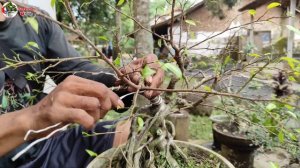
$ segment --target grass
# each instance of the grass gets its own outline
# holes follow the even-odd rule
[[[205,117],[190,115],[190,122],[189,131],[190,135],[189,135],[191,140],[196,140],[202,142],[212,141],[213,137],[212,130],[212,123],[209,117]]]

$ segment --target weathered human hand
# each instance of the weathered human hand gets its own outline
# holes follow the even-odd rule
[[[152,54],[150,54],[142,58],[139,58],[132,62],[128,65],[122,68],[121,71],[124,75],[125,73],[131,81],[136,84],[139,84],[141,76],[141,72],[143,68],[147,65],[156,72],[155,74],[145,79],[145,86],[153,88],[159,88],[163,82],[164,75],[164,71],[161,68],[156,55]],[[149,90],[150,91],[146,91],[144,95],[148,98],[152,98],[159,95],[161,93],[157,91],[153,91]],[[136,90],[135,88],[129,87],[129,91],[132,92]]]
[[[70,76],[61,83],[47,96],[37,104],[33,106],[34,115],[35,121],[37,125],[33,126],[36,128],[43,128],[50,125],[62,122],[63,123],[77,123],[83,126],[87,129],[91,129],[94,125],[97,120],[104,117],[109,110],[113,108],[123,108],[124,104],[116,94],[104,85],[100,83],[82,78],[74,76]]]

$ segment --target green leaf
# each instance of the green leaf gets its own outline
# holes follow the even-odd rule
[[[155,71],[151,69],[147,64],[143,69],[142,71],[142,75],[145,80],[146,78],[151,76],[156,73]]]
[[[84,7],[85,6],[89,6],[92,2],[93,4],[94,0],[89,1],[91,2],[86,2],[82,3],[82,6],[81,4],[80,9]],[[63,0],[59,0],[63,2],[61,3],[64,3]]]
[[[300,134],[300,129],[295,129],[296,132]]]
[[[295,58],[285,57],[281,57],[280,59],[284,61],[288,61],[296,63],[300,63],[300,61],[296,60]]]
[[[286,61],[292,70],[296,69],[295,68],[295,64],[299,64],[299,61],[293,58],[287,57],[282,57],[281,60]]]
[[[8,105],[8,99],[6,95],[5,96],[5,91],[3,91],[2,102],[1,107],[2,105],[2,109],[7,109]]]
[[[290,25],[286,25],[287,28],[292,31],[299,35],[300,35],[300,30]]]
[[[253,57],[257,58],[262,57],[258,54],[254,53],[247,54],[251,57]]]
[[[115,66],[120,67],[121,65],[121,57],[119,56],[113,61],[115,62],[113,62]]]
[[[278,133],[278,139],[280,143],[283,143],[284,141],[284,134],[282,130]]]
[[[254,69],[250,69],[250,76],[254,75],[256,72],[256,70]]]
[[[162,47],[162,39],[159,39],[157,43],[160,48]]]
[[[288,80],[292,82],[296,82],[296,80],[293,76],[289,76],[288,79]]]
[[[266,56],[271,55],[273,54],[269,52],[264,54]]]
[[[98,154],[88,149],[84,150],[89,154],[90,157],[97,157],[98,155]]]
[[[138,131],[142,130],[142,129],[144,126],[144,120],[140,117],[138,117],[137,120],[138,127]]]
[[[268,111],[271,111],[277,108],[277,106],[273,103],[269,103],[266,107],[267,112]]]
[[[92,135],[86,132],[82,132],[82,134],[84,137],[88,137],[92,136]]]
[[[35,17],[27,17],[25,21],[26,25],[27,23],[31,25],[31,26],[38,35],[39,30],[39,26],[38,22]]]
[[[227,65],[231,60],[231,56],[229,55],[225,58],[224,65]]]
[[[296,77],[300,77],[300,73],[298,72],[294,72],[294,74]]]
[[[254,123],[259,123],[260,121],[260,120],[254,112],[252,115],[252,117],[251,121]]]
[[[104,125],[103,127],[107,129],[111,129],[116,127],[116,125]]]
[[[55,6],[56,0],[51,0],[51,7],[54,8]]]
[[[192,39],[196,39],[196,33],[192,31],[190,31],[189,34],[189,38]]]
[[[267,9],[270,9],[275,8],[282,5],[280,4],[282,3],[276,2],[272,2],[274,3],[270,3],[267,7]]]
[[[196,23],[192,20],[185,20],[186,23],[193,26],[196,26]]]
[[[251,9],[247,11],[249,12],[248,13],[253,16],[257,13],[256,10],[252,9]]]
[[[117,6],[120,6],[124,4],[125,0],[119,0],[117,4]]]
[[[103,36],[101,36],[97,37],[101,40],[105,41],[109,41],[107,37]]]
[[[27,72],[26,76],[24,77],[28,80],[33,80],[37,75],[30,72]]]
[[[164,63],[160,61],[157,62],[159,63],[161,68],[165,71],[167,71],[167,68],[165,67],[165,63]]]
[[[182,76],[182,71],[180,69],[177,65],[178,64],[170,63],[166,63],[161,67],[164,69],[166,69],[170,71],[175,74],[177,78],[181,79],[183,75]]]
[[[286,113],[290,116],[295,119],[297,119],[297,115],[294,113],[290,111],[286,111]]]
[[[188,56],[189,54],[189,52],[187,48],[185,47],[183,52],[184,54],[184,56]]]
[[[279,167],[278,163],[270,162],[270,168],[279,168]]]
[[[212,88],[208,86],[204,86],[203,89],[208,92],[211,92],[212,90]]]
[[[299,73],[300,71],[300,64],[298,64],[294,70],[294,71]],[[299,77],[298,75],[297,77]]]
[[[295,108],[293,106],[286,104],[283,106],[289,110],[294,110]]]
[[[25,46],[25,47],[29,47],[32,48],[33,47],[39,49],[39,47],[37,43],[32,41],[28,42]]]
[[[298,141],[297,136],[295,134],[291,133],[289,133],[289,135],[290,139],[294,141]]]
[[[203,67],[207,67],[208,66],[206,62],[205,61],[201,61],[197,63],[198,66]]]

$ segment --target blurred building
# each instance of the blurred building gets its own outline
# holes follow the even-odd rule
[[[172,26],[170,14],[157,17],[152,23],[152,30],[156,33],[168,37],[170,36],[169,32],[171,25],[173,30],[173,42],[177,45],[189,47],[189,53],[199,56],[206,56],[217,55],[221,53],[223,49],[231,45],[235,45],[239,52],[243,52],[249,43],[250,32],[253,31],[254,52],[260,54],[273,52],[274,47],[279,52],[286,52],[288,30],[285,25],[288,25],[287,9],[288,5],[287,0],[282,0],[282,4],[281,6],[267,11],[267,7],[273,0],[244,0],[239,2],[231,9],[226,6],[223,9],[226,18],[219,19],[221,18],[213,15],[212,12],[207,9],[204,0],[194,5],[185,11],[185,21],[181,21],[181,12],[175,12],[174,24]],[[251,16],[248,11],[250,9],[255,9],[256,13],[252,20],[260,20],[264,22],[256,22],[251,26]],[[300,54],[300,36],[295,36],[295,50],[299,50]],[[300,15],[298,9],[295,21],[295,27],[300,28]],[[155,46],[162,51],[164,50],[159,41],[158,43],[158,37],[153,37],[156,41]]]

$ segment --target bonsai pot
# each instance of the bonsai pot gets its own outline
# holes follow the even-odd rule
[[[215,140],[220,143],[221,147],[221,154],[226,158],[232,162],[237,168],[252,168],[253,166],[254,154],[255,151],[259,146],[254,145],[252,141],[243,136],[238,134],[234,135],[229,132],[225,132],[223,131],[223,127],[229,127],[227,126],[231,124],[229,123],[224,123],[220,124],[217,123],[213,124],[213,132]]]
[[[230,121],[230,117],[227,115],[212,115],[214,116],[210,116],[210,119],[214,125],[214,123],[220,123],[218,124],[224,123],[228,123]]]
[[[203,160],[203,158],[208,158],[212,157],[212,164],[215,164],[211,166],[209,167],[214,167],[218,166],[221,168],[234,168],[234,166],[226,159],[224,157],[213,151],[204,147],[186,142],[180,141],[175,141],[178,146],[184,151],[188,151],[187,152],[188,155],[199,160]],[[114,162],[118,157],[120,154],[122,155],[121,149],[125,147],[123,146],[119,147],[121,148],[113,148],[103,153],[95,158],[87,167],[88,168],[101,168],[114,167]]]
[[[230,117],[227,115],[212,115],[214,116],[210,116],[210,120],[212,121],[212,124],[218,123],[219,124],[224,123],[228,123],[230,121]],[[221,145],[219,141],[218,143],[218,139],[215,137],[215,133],[213,133],[213,143],[212,148],[215,150],[219,150],[217,151],[221,150]]]

